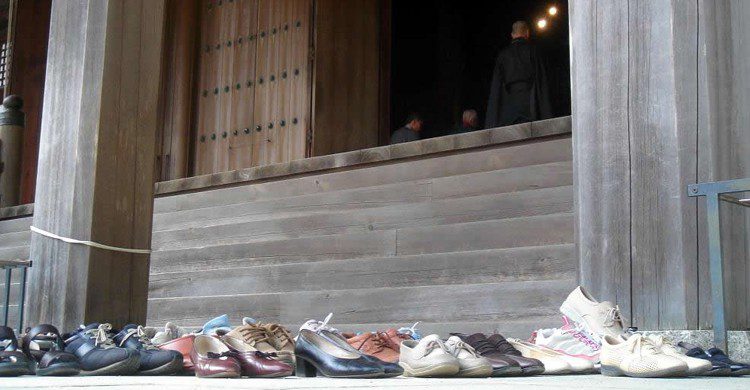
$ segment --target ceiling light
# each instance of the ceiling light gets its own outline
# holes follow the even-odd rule
[[[537,21],[537,27],[540,29],[545,29],[547,25],[547,20],[545,19],[541,19]]]
[[[548,10],[549,15],[554,16],[558,13],[558,9],[554,6],[551,6]]]

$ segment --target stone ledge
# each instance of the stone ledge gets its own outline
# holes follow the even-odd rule
[[[401,144],[378,147],[304,159],[288,162],[205,175],[156,183],[155,188],[155,196],[160,197],[177,193],[195,191],[256,181],[260,181],[329,170],[346,168],[375,163],[380,163],[404,159],[425,157],[434,154],[455,152],[544,137],[571,133],[571,118],[569,116],[497,128],[477,131],[469,133],[439,137]]]
[[[5,220],[31,216],[33,215],[34,207],[34,203],[25,204],[16,206],[6,207],[0,208],[0,220]]]

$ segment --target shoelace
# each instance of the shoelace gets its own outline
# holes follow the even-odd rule
[[[118,347],[123,347],[124,343],[131,337],[136,336],[145,349],[149,350],[153,350],[157,349],[152,343],[150,338],[147,335],[144,327],[138,324],[137,328],[132,328],[128,330],[125,336],[119,344]]]
[[[494,352],[496,348],[495,347],[489,340],[483,339],[485,340],[478,340],[475,344],[474,348],[479,354],[483,354],[491,352]]]
[[[636,353],[642,356],[645,355],[653,355],[659,353],[658,349],[649,339],[644,337],[641,335],[634,335],[630,337],[636,339],[632,342],[630,350],[631,353]]]
[[[84,332],[87,336],[94,338],[96,346],[106,349],[115,347],[115,344],[109,336],[109,334],[112,329],[111,325],[107,323],[101,324],[95,329],[91,329]]]
[[[307,321],[302,327],[317,333],[324,331],[327,331],[339,335],[342,333],[337,329],[328,325],[328,323],[332,317],[334,313],[329,313],[322,322],[312,319]]]
[[[444,351],[448,351],[445,345],[441,340],[438,339],[430,341],[425,347],[424,350],[422,357],[428,356],[431,352],[437,349],[440,349]]]
[[[280,325],[276,324],[270,324],[265,326],[266,330],[272,335],[279,341],[279,344],[276,349],[280,349],[291,343],[293,338],[286,328]]]
[[[398,333],[395,334],[395,338],[398,339],[394,341],[392,336],[385,332],[378,332],[378,336],[382,342],[384,342],[388,348],[392,349],[395,351],[399,351],[400,347],[400,342],[403,340],[410,340],[411,338],[410,336]]]
[[[608,327],[617,324],[615,323],[622,325],[622,318],[621,320],[619,305],[617,305],[607,310],[605,314],[603,324]]]
[[[471,354],[471,355],[475,357],[479,357],[479,355],[475,349],[466,343],[462,341],[449,341],[444,343],[448,350],[453,356],[458,357],[459,353],[464,350]]]
[[[501,353],[506,354],[514,354],[518,352],[507,340],[503,338],[495,344],[495,349]]]
[[[419,320],[410,327],[402,327],[397,330],[398,333],[406,334],[410,336],[412,339],[417,340],[421,339],[421,335],[417,329],[417,327],[415,327],[419,324]]]
[[[247,325],[240,328],[239,331],[242,336],[244,341],[255,345],[262,342],[269,342],[269,335],[266,329],[259,326],[253,325]]]

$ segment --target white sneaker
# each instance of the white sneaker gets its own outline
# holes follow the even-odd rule
[[[451,336],[444,344],[449,353],[458,359],[460,369],[456,376],[461,377],[488,377],[492,376],[492,365],[487,359],[482,357],[469,345],[465,343],[457,336]]]
[[[647,338],[635,333],[628,338],[604,336],[602,340],[602,349],[600,354],[602,375],[609,376],[623,376],[647,378],[686,376],[688,372],[688,365],[680,359],[663,353]]]
[[[551,349],[546,347],[534,344],[530,342],[518,339],[508,339],[508,341],[526,357],[538,359],[544,364],[545,368],[544,374],[564,374],[568,373],[577,374],[591,373],[594,372],[594,363],[586,359],[574,357]]]
[[[507,338],[506,340],[525,357],[536,359],[542,362],[544,366],[544,371],[542,374],[552,375],[569,374],[573,372],[572,366],[565,361],[566,360],[560,358],[560,354],[540,346],[519,340],[520,339]]]
[[[579,286],[571,292],[560,308],[560,311],[571,320],[582,326],[589,333],[598,339],[607,336],[617,337],[624,333],[624,328],[620,313],[619,307],[609,302],[598,302],[580,286]]]
[[[696,376],[701,375],[711,370],[712,366],[711,362],[707,360],[690,357],[685,355],[681,351],[662,336],[660,335],[649,335],[648,338],[663,354],[678,358],[687,364],[688,368],[688,376]]]
[[[401,342],[400,351],[399,364],[404,370],[403,376],[420,377],[430,377],[455,376],[460,370],[460,364],[457,358],[452,355],[447,349],[445,345],[438,335],[432,334],[420,340],[405,340]]]
[[[590,339],[588,335],[581,331],[574,328],[568,329],[562,329],[555,328],[551,329],[540,329],[532,334],[530,341],[536,345],[545,347],[566,355],[576,358],[584,359],[594,363],[599,362],[600,345]]]

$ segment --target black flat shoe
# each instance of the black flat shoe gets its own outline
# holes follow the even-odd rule
[[[318,334],[341,346],[342,348],[351,352],[359,354],[372,363],[381,367],[384,372],[383,377],[387,378],[402,375],[404,371],[402,367],[397,363],[391,363],[381,360],[376,357],[362,353],[362,352],[354,348],[341,336],[328,330],[323,329],[318,331]]]
[[[68,376],[77,375],[81,370],[78,358],[74,355],[64,351],[64,342],[58,330],[54,326],[47,324],[42,324],[30,329],[24,336],[22,340],[22,351],[33,361],[34,371],[37,376]]]
[[[65,335],[65,351],[74,354],[79,360],[82,370],[80,375],[131,375],[137,373],[140,365],[140,356],[137,350],[116,347],[110,336],[111,326],[108,324],[93,323],[73,333]]]
[[[171,350],[161,350],[154,346],[142,326],[131,324],[124,327],[119,333],[114,336],[113,340],[118,347],[126,348],[135,350],[139,353],[140,357],[139,375],[172,375],[181,371],[183,363],[183,355],[179,352]]]
[[[0,376],[14,376],[27,375],[31,374],[31,362],[25,354],[19,350],[17,338],[12,328],[5,326],[0,326]]]
[[[734,361],[729,358],[721,349],[715,348],[710,348],[706,353],[710,358],[709,360],[718,362],[723,363],[730,367],[730,376],[737,376],[750,375],[750,365],[743,363]]]
[[[297,376],[304,377],[314,377],[319,373],[326,377],[339,378],[373,378],[386,376],[382,365],[373,362],[359,353],[355,353],[344,348],[336,342],[309,330],[303,329],[298,336],[295,351],[297,363]]]

